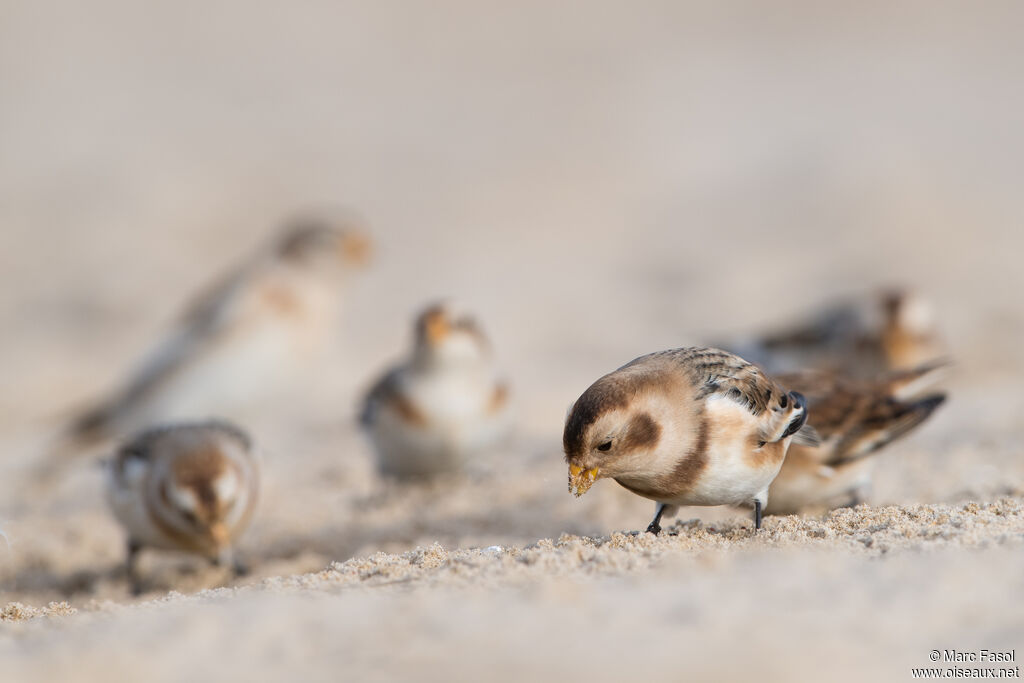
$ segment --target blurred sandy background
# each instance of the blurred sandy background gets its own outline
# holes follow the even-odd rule
[[[572,674],[820,679],[824,663],[842,664],[824,678],[907,678],[934,647],[1024,647],[1020,547],[1024,545],[1021,370],[1024,364],[1023,268],[1024,51],[1017,3],[633,3],[309,2],[286,7],[247,3],[1,3],[0,11],[0,522],[11,546],[0,545],[0,603],[23,603],[0,623],[0,656],[20,681],[213,678],[295,676],[304,680],[496,677]],[[621,553],[586,540],[522,551],[539,539],[645,528],[652,506],[605,482],[578,502],[567,495],[559,442],[565,408],[594,378],[643,353],[783,324],[820,303],[894,283],[914,286],[932,300],[957,360],[950,401],[929,423],[881,457],[874,503],[932,506],[885,510],[910,528],[886,552],[832,538],[876,533],[871,508],[818,520],[775,520],[764,540],[746,538],[742,519],[720,512],[653,544],[629,536]],[[27,498],[19,477],[73,410],[111,388],[196,290],[261,244],[295,210],[341,205],[364,216],[378,245],[375,264],[351,284],[338,336],[315,381],[246,421],[267,451],[263,507],[241,547],[255,569],[248,588],[119,609],[132,600],[116,574],[123,540],[101,501],[98,469],[82,462],[51,500]],[[513,383],[519,421],[512,442],[459,478],[407,490],[379,482],[352,417],[362,389],[408,344],[410,316],[430,298],[457,295],[478,312]],[[276,579],[382,551],[401,553],[440,542],[438,575],[376,590],[372,581]],[[222,578],[187,559],[153,555],[145,563],[156,579],[148,599],[217,585]],[[54,600],[67,600],[79,613],[20,620]],[[459,552],[479,560],[470,580],[459,580]]]

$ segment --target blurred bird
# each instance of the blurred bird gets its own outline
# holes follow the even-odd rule
[[[506,433],[509,415],[508,386],[499,376],[493,360],[490,345],[474,318],[448,303],[429,306],[416,318],[413,350],[409,358],[389,371],[368,391],[362,407],[361,422],[372,442],[377,458],[378,469],[382,474],[398,478],[421,478],[459,470],[467,460],[493,445]]]
[[[204,423],[180,424],[146,430],[128,441],[116,454],[108,468],[107,497],[114,514],[128,533],[128,574],[137,590],[139,584],[136,565],[138,553],[145,547],[185,551],[205,557],[219,565],[228,565],[238,574],[246,571],[234,555],[233,544],[249,523],[257,501],[259,472],[249,437],[239,429],[227,423],[213,421]]]
[[[226,415],[234,407],[265,396],[326,338],[346,274],[368,261],[370,240],[348,220],[312,219],[293,222],[274,243],[263,248],[200,296],[142,363],[110,397],[75,418],[52,453],[59,456],[77,452],[98,441],[130,433],[148,424],[206,414]],[[41,475],[56,466],[52,457],[43,464]]]
[[[932,307],[926,300],[910,291],[892,289],[870,298],[842,303],[827,309],[789,328],[748,340],[740,340],[726,347],[773,373],[788,372],[809,368],[838,371],[850,376],[870,378],[886,370],[911,369],[923,363],[939,359],[945,352],[934,318]]]
[[[811,507],[829,508],[860,503],[863,492],[870,486],[875,454],[883,447],[905,435],[926,420],[947,396],[942,392],[913,398],[936,381],[946,364],[937,361],[914,369],[886,373],[872,380],[858,380],[825,371],[813,371],[776,376],[780,382],[801,392],[808,398],[809,421],[819,435],[822,442],[817,446],[793,444],[778,475],[771,485],[767,512],[771,514],[792,514]]]
[[[569,491],[581,497],[597,479],[612,478],[632,492],[657,502],[655,517],[646,530],[658,534],[663,514],[673,515],[679,505],[738,505],[754,507],[755,528],[760,528],[762,511],[768,500],[769,485],[780,469],[791,442],[817,444],[813,430],[806,426],[806,399],[763,374],[759,368],[732,354],[715,349],[696,347],[665,351],[643,356],[594,382],[572,406],[566,420],[563,437],[564,452],[569,468]]]

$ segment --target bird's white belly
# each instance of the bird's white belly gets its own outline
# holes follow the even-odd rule
[[[664,502],[680,505],[700,505],[704,506],[727,505],[748,505],[766,491],[781,467],[781,463],[762,467],[755,467],[750,464],[747,453],[735,448],[730,452],[718,452],[713,455],[702,475],[692,488],[676,498]]]
[[[459,469],[467,459],[492,445],[503,436],[507,426],[504,410],[491,415],[494,385],[479,378],[447,378],[410,384],[407,388],[407,398],[424,420],[421,425],[410,423],[409,419],[393,409],[382,409],[372,429],[372,435],[383,472],[401,476],[430,474]]]
[[[713,396],[705,402],[705,416],[709,431],[705,465],[699,476],[686,491],[664,502],[679,505],[750,505],[756,498],[763,500],[770,484],[780,470],[783,458],[774,459],[767,453],[753,451],[752,442],[763,425],[746,408],[728,399]]]
[[[479,376],[446,376],[426,381],[411,382],[408,387],[408,394],[413,403],[421,409],[431,422],[443,423],[448,422],[454,423],[476,420],[485,414],[493,389],[493,384]]]

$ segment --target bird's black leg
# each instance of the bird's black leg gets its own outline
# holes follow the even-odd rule
[[[855,491],[850,493],[850,495],[846,502],[839,507],[843,508],[853,508],[861,504],[863,500],[859,492]]]
[[[759,531],[762,527],[762,506],[761,501],[755,500],[754,512],[755,524],[755,529]]]
[[[141,543],[132,539],[128,539],[127,546],[126,572],[132,594],[137,595],[142,594],[143,588],[137,566],[138,556],[142,548]]]
[[[216,556],[211,558],[211,562],[214,566],[221,567],[229,567],[235,577],[246,576],[249,572],[248,566],[239,559],[233,549],[225,548]]]
[[[236,578],[248,575],[250,571],[249,566],[240,560],[236,556],[232,563],[232,570]]]
[[[657,535],[661,532],[662,528],[660,525],[660,521],[668,506],[663,503],[657,503],[656,512],[653,520],[646,529],[647,532]]]
[[[852,508],[866,502],[871,492],[871,487],[869,483],[867,484],[863,484],[852,490],[847,501],[842,507],[847,507]]]

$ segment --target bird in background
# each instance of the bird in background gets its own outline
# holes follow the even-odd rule
[[[903,437],[929,418],[946,399],[944,392],[923,393],[938,381],[947,366],[942,360],[907,370],[885,372],[871,380],[858,379],[827,371],[808,371],[776,376],[779,381],[803,394],[807,399],[809,422],[821,439],[818,445],[796,444],[792,445],[779,473],[771,485],[766,512],[770,514],[790,514],[813,508],[830,508],[859,504],[869,489],[878,452],[892,442]]]
[[[773,373],[800,371],[809,368],[841,372],[849,376],[869,379],[884,371],[910,369],[945,356],[946,350],[937,326],[932,305],[921,295],[907,289],[892,288],[867,297],[845,301],[824,309],[788,327],[746,339],[739,339],[723,346]]]
[[[578,497],[586,493],[597,480],[610,477],[632,492],[656,502],[655,517],[646,530],[657,535],[663,515],[672,516],[681,505],[711,506],[732,505],[753,507],[755,528],[760,529],[762,512],[769,500],[769,486],[778,473],[791,443],[817,444],[817,437],[807,424],[806,399],[738,356],[713,348],[693,347],[659,352],[640,357],[595,381],[575,402],[567,415],[563,435],[563,448],[569,471],[569,491]]]
[[[239,575],[246,571],[235,555],[234,545],[249,523],[257,503],[259,484],[259,468],[250,439],[242,430],[226,422],[212,421],[168,425],[145,430],[127,441],[108,464],[107,497],[111,510],[126,531],[128,575],[135,592],[140,592],[141,580],[137,570],[138,555],[143,548],[177,550],[205,557],[215,564],[229,566]]]
[[[40,479],[47,480],[57,472],[61,460],[105,440],[123,436],[153,423],[209,415],[230,415],[235,408],[268,397],[280,384],[293,378],[309,356],[319,351],[329,337],[348,277],[367,263],[372,243],[351,217],[311,216],[292,221],[274,241],[258,250],[200,294],[132,372],[127,375],[110,395],[75,417],[40,466]]]
[[[415,319],[412,347],[407,358],[385,372],[365,395],[359,419],[372,444],[379,472],[385,476],[401,479],[425,478],[461,470],[467,462],[497,444],[507,434],[510,418],[509,389],[494,361],[491,345],[475,318],[454,302],[442,302],[428,306]]]

